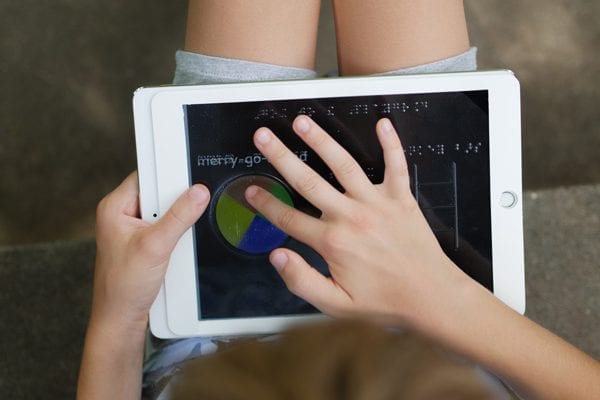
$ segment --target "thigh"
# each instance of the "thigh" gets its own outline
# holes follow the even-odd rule
[[[226,0],[190,0],[189,5],[185,47],[187,51],[213,56],[310,69],[314,69],[316,43],[320,5],[320,0]]]
[[[463,4],[463,0],[378,0],[374,1],[356,0],[333,0],[338,54],[338,64],[341,75],[357,75],[379,73],[433,62],[463,53],[469,49],[469,41]]]

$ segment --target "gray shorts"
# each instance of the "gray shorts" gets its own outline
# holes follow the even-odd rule
[[[209,56],[185,51],[176,51],[176,68],[173,83],[177,85],[194,84],[203,84],[252,81],[307,79],[316,78],[316,72],[312,70],[299,68],[275,65],[249,61]],[[471,47],[468,51],[453,57],[430,63],[383,73],[377,75],[391,75],[414,74],[446,72],[473,71],[477,69],[476,56],[477,48]]]

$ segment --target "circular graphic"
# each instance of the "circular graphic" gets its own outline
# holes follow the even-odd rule
[[[268,252],[282,245],[289,236],[272,224],[246,201],[244,194],[248,186],[255,185],[266,190],[287,205],[293,206],[293,201],[288,191],[282,183],[275,179],[264,175],[245,175],[228,182],[218,196],[215,211],[216,226],[224,239],[236,249],[252,254],[259,254]]]

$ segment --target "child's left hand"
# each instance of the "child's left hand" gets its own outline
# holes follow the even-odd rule
[[[181,195],[166,214],[154,225],[139,218],[139,209],[137,173],[134,172],[118,187],[101,201],[97,210],[97,246],[92,313],[92,319],[122,326],[141,326],[146,327],[149,309],[157,295],[164,277],[170,255],[181,235],[191,227],[203,213],[209,202],[209,190],[201,185],[194,185]]]

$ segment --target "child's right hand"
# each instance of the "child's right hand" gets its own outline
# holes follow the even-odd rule
[[[209,203],[210,195],[206,187],[199,184],[193,186],[183,193],[159,221],[153,224],[140,219],[137,174],[133,173],[118,187],[100,202],[97,213],[97,250],[94,283],[94,294],[92,310],[92,319],[107,322],[113,325],[136,325],[145,331],[150,307],[157,295],[165,274],[171,253],[179,239],[201,216]]]
[[[401,321],[421,325],[423,315],[430,321],[445,311],[458,288],[472,282],[443,252],[410,191],[408,170],[399,137],[388,119],[379,120],[376,129],[383,151],[386,168],[383,183],[374,186],[355,160],[319,126],[306,116],[299,116],[292,125],[295,131],[327,164],[346,191],[342,194],[301,161],[266,128],[259,129],[254,136],[256,146],[291,185],[305,198],[322,211],[322,215],[318,220],[282,203],[267,192],[255,186],[249,188],[246,193],[249,202],[277,226],[295,238],[309,245],[322,255],[330,267],[331,278],[325,277],[306,263],[299,254],[284,248],[275,249],[269,258],[291,291],[326,313],[336,316],[360,313],[385,317],[400,317]]]
[[[311,303],[324,312],[336,316],[364,314],[386,318],[386,323],[408,324],[466,357],[483,365],[531,393],[532,397],[548,399],[600,398],[600,364],[551,333],[509,308],[490,292],[462,272],[442,251],[410,191],[406,161],[397,135],[387,120],[379,120],[376,129],[383,151],[386,169],[383,184],[373,185],[353,158],[325,132],[306,116],[298,116],[294,122],[294,130],[326,163],[344,188],[344,194],[338,191],[301,161],[266,128],[259,129],[254,136],[256,146],[295,189],[322,212],[321,218],[314,218],[284,204],[259,187],[250,187],[246,193],[249,202],[276,225],[295,238],[308,244],[321,254],[329,265],[331,278],[327,278],[307,264],[300,255],[288,249],[280,248],[271,252],[270,259],[291,291]]]

